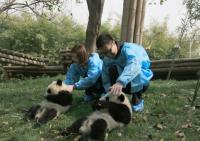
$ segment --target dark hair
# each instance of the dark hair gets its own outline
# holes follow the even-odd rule
[[[80,64],[83,65],[88,61],[88,56],[89,56],[87,52],[84,44],[77,44],[72,48],[71,53],[75,53],[76,54]]]
[[[102,34],[97,38],[96,43],[97,49],[100,49],[101,48],[105,45],[109,43],[114,40],[112,36],[109,34]]]

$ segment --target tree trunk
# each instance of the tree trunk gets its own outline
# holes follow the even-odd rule
[[[133,42],[134,31],[133,33],[135,25],[136,10],[137,6],[137,0],[131,0],[130,4],[129,5],[129,9],[128,7],[129,11],[128,26],[126,27],[127,29],[127,40],[125,41],[132,42]]]
[[[96,49],[96,39],[99,33],[100,28],[101,24],[101,18],[103,10],[104,0],[87,0],[87,2],[89,13],[89,18],[87,27],[86,36],[86,47],[89,53],[94,52]]]
[[[140,37],[139,44],[142,44],[143,32],[144,24],[145,14],[146,4],[147,0],[143,0],[142,13],[141,17],[142,15],[141,19],[141,23],[140,26],[141,24],[140,29]]]
[[[127,41],[127,32],[128,28],[127,30],[128,24],[129,14],[129,10],[130,2],[133,0],[124,0],[123,5],[123,13],[122,17],[121,30],[121,41]]]
[[[141,24],[141,20],[142,10],[143,0],[138,0],[137,4],[136,17],[135,28],[134,33],[134,37],[133,42],[138,43],[139,43],[140,37],[140,29],[141,25],[139,24]]]

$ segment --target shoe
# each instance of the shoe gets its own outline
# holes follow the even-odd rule
[[[136,104],[132,105],[132,110],[136,112],[142,111],[144,108],[144,100],[142,100],[144,99],[140,100],[140,102]]]
[[[93,95],[85,95],[84,98],[85,103],[86,102],[90,102],[95,99],[95,96]]]

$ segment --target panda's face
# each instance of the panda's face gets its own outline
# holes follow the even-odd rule
[[[56,95],[60,93],[58,92],[65,90],[65,86],[67,86],[60,80],[56,80],[58,81],[53,81],[52,83],[48,85],[47,90],[46,96],[47,95]]]
[[[106,97],[106,101],[108,101],[118,103],[125,103],[123,102],[127,99],[126,98],[125,94],[121,93],[120,95],[109,94],[109,95],[110,96]]]
[[[109,94],[106,98],[105,97],[106,101],[108,101],[120,104],[126,105],[129,109],[129,110],[132,115],[132,108],[128,98],[124,93],[122,93],[119,95]]]

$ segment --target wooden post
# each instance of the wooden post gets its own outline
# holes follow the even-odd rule
[[[194,105],[197,95],[198,92],[200,87],[200,69],[197,73],[197,76],[198,78],[196,86],[193,97],[191,104],[191,106],[195,106]]]

